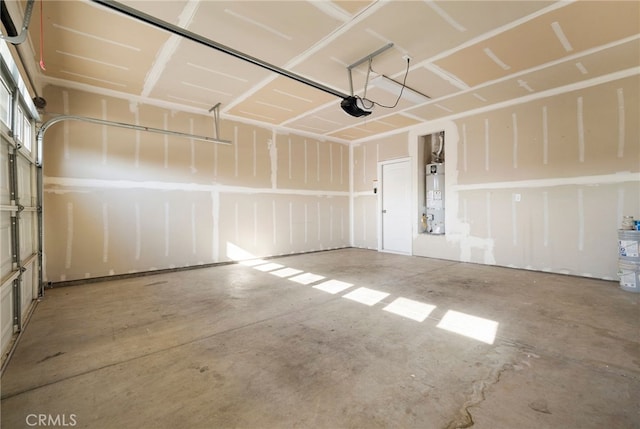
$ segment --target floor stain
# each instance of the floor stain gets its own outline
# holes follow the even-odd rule
[[[539,399],[528,404],[529,408],[530,408],[535,411],[538,412],[546,414],[552,414],[549,410],[546,401],[542,399]]]
[[[164,284],[168,283],[168,281],[159,281],[151,283],[144,285],[145,286],[152,286]]]
[[[49,359],[57,357],[64,354],[66,352],[58,352],[52,355],[47,356],[41,360],[36,363],[41,363]]]

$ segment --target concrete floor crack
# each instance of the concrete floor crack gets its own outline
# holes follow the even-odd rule
[[[456,417],[449,422],[445,428],[446,429],[464,429],[472,427],[475,423],[469,409],[485,400],[485,390],[489,387],[498,383],[503,373],[509,369],[513,369],[513,365],[510,363],[506,363],[498,368],[493,368],[487,377],[481,380],[474,381],[471,389],[471,393],[458,412]]]

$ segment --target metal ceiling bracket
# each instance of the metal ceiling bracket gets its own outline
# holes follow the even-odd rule
[[[214,137],[219,140],[219,127],[220,129],[219,122],[220,121],[219,110],[221,104],[220,102],[216,103],[213,107],[209,109],[209,113],[213,112],[214,116]]]
[[[391,42],[386,45],[382,47],[370,54],[353,63],[347,67],[350,89],[350,95],[353,96],[354,94],[352,73],[352,69],[365,62],[368,61],[370,65],[367,74],[367,84],[369,79],[369,74],[371,67],[370,68],[373,58],[379,55],[394,46],[394,43]],[[365,94],[366,92],[366,85],[365,87]]]
[[[35,0],[28,0],[27,3],[23,23],[20,34],[14,36],[10,36],[0,35],[0,39],[5,40],[15,45],[23,43],[25,41],[28,34],[28,28],[30,21],[32,13],[33,6]]]

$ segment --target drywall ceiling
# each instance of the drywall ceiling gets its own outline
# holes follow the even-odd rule
[[[394,46],[372,59],[370,78],[383,74],[402,82],[407,67],[405,56],[411,57],[406,85],[432,98],[420,104],[402,100],[394,109],[375,107],[369,117],[353,118],[342,111],[338,97],[154,27],[90,1],[36,1],[27,42],[20,46],[21,56],[32,61],[27,67],[38,93],[48,84],[93,90],[204,113],[220,102],[223,117],[261,122],[293,130],[352,141],[525,96],[640,66],[640,2],[632,1],[363,1],[123,1],[130,7],[345,94],[350,94],[347,67],[391,42]],[[363,95],[369,62],[352,69],[355,94]],[[395,97],[380,88],[368,87],[366,97],[385,105],[394,105]],[[17,28],[21,27],[26,1],[11,10]],[[42,56],[46,70],[37,67]]]

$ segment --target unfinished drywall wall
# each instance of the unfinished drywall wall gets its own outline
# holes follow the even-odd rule
[[[452,120],[440,120],[420,126],[408,134],[409,154],[414,162],[413,190],[418,190],[420,181],[424,181],[424,166],[418,165],[420,137],[434,132],[445,131],[446,149],[446,236],[431,236],[421,233],[417,218],[414,227],[413,253],[417,255],[610,279],[617,279],[617,229],[623,215],[640,216],[640,136],[638,123],[640,83],[638,76],[632,76],[544,97]],[[397,136],[363,143],[360,150],[383,152],[398,147]],[[366,171],[375,171],[375,164],[386,157],[367,158],[364,166],[354,165],[354,183]],[[356,246],[371,247],[380,231],[368,229],[366,240],[355,240]],[[371,224],[377,224],[377,210],[369,208],[362,216]],[[416,193],[415,213],[419,212]]]
[[[640,168],[640,137],[638,129],[638,108],[639,78],[634,76],[458,120],[457,125],[465,130],[457,148],[463,163],[458,163],[459,219],[468,226],[469,236],[485,240],[485,247],[493,250],[483,252],[482,257],[494,260],[496,264],[587,276],[615,279],[617,270],[617,230],[623,214],[639,215],[640,207],[640,184],[638,180]],[[473,261],[480,261],[472,246],[463,257]]]
[[[234,141],[228,146],[185,138],[73,121],[61,122],[48,129],[44,141],[44,160],[45,278],[53,282],[199,265],[255,256],[266,256],[349,246],[349,150],[346,145],[333,141],[323,141],[223,119],[219,130],[221,138]],[[53,114],[72,114],[206,136],[214,136],[214,117],[175,111],[81,91],[51,86],[46,88],[48,118]]]

